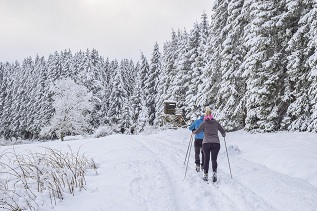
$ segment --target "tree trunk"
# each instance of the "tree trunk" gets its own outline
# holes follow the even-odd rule
[[[64,132],[61,132],[61,136],[60,134],[61,138],[61,141],[64,141]]]

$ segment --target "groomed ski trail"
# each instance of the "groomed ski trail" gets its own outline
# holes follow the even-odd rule
[[[185,169],[186,168],[183,162],[186,151],[180,150],[179,146],[173,146],[172,140],[160,141],[154,138],[149,138],[145,141],[142,141],[161,161],[169,170],[169,178],[174,178],[174,185],[175,191],[178,195],[176,204],[182,209],[179,210],[260,210],[275,210],[265,201],[249,189],[243,185],[237,183],[228,184],[231,186],[229,194],[225,191],[222,190],[222,186],[226,187],[229,185],[219,181],[218,185],[219,189],[214,187],[211,180],[211,175],[209,175],[209,184],[203,181],[201,172],[196,172],[194,166],[194,159],[192,151],[186,179],[183,181]],[[219,180],[226,181],[230,179],[230,176],[219,170]]]
[[[92,155],[99,164],[98,175],[88,174],[86,178],[87,184],[86,190],[75,196],[73,200],[66,199],[55,207],[54,211],[77,210],[90,204],[90,210],[111,210],[166,211],[245,211],[296,211],[300,210],[315,211],[317,206],[317,188],[302,179],[292,177],[279,173],[259,164],[243,159],[238,156],[230,156],[233,180],[230,176],[223,140],[221,140],[221,148],[218,159],[218,170],[219,188],[215,188],[209,175],[210,184],[206,184],[202,179],[202,172],[197,173],[195,169],[193,147],[191,150],[186,179],[183,181],[186,166],[184,161],[190,137],[186,135],[176,136],[172,130],[158,134],[146,135],[123,135],[119,134],[97,139],[92,139],[86,142],[80,141],[71,143],[73,147],[79,146],[85,150],[85,154]],[[229,147],[230,143],[229,136],[226,140]]]
[[[230,159],[233,175],[233,180],[230,177],[226,155],[223,150],[219,155],[218,160],[218,165],[219,189],[215,188],[210,184],[203,183],[201,173],[196,172],[194,166],[194,150],[191,151],[187,174],[187,178],[183,181],[185,170],[184,160],[189,141],[189,139],[179,140],[167,137],[164,139],[155,135],[151,135],[147,138],[140,138],[139,141],[143,143],[155,156],[165,168],[174,190],[177,207],[181,210],[273,210],[300,210],[304,208],[307,210],[316,210],[317,204],[317,189],[313,186],[301,179],[291,177],[271,170],[262,165],[258,164],[233,156]],[[134,141],[138,141],[138,136],[134,136]],[[220,147],[224,148],[223,140]],[[208,179],[211,180],[211,174]]]

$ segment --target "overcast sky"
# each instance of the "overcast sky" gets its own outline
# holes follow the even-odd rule
[[[210,17],[212,6],[212,0],[0,0],[0,62],[12,62],[16,60],[20,62],[25,58],[29,56],[33,58],[38,54],[45,57],[47,60],[49,54],[66,49],[71,49],[73,54],[80,50],[90,49],[94,48],[105,58],[122,60],[124,58],[132,59],[135,61],[139,60],[141,50],[149,60],[156,40],[158,42],[161,52],[164,41],[170,40],[172,28],[176,30],[185,28],[189,31],[195,22],[199,21],[204,11]]]

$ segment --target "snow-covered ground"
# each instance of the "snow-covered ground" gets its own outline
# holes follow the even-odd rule
[[[96,211],[120,211],[124,210],[153,211],[216,210],[227,211],[276,210],[301,211],[317,210],[317,134],[309,133],[283,132],[264,134],[250,134],[243,131],[228,133],[226,139],[233,178],[230,178],[228,163],[223,139],[221,138],[221,149],[218,159],[218,167],[219,189],[212,184],[206,184],[202,179],[202,172],[197,173],[194,168],[194,151],[191,151],[187,174],[184,181],[185,166],[184,162],[191,133],[188,129],[168,130],[148,135],[124,135],[120,134],[99,138],[26,144],[15,146],[15,151],[20,154],[30,150],[34,152],[43,150],[43,146],[55,149],[70,147],[75,150],[79,148],[81,153],[93,158],[99,165],[97,176],[93,170],[86,175],[87,186],[85,190],[76,192],[75,196],[68,195],[54,207],[50,206],[50,202],[42,207],[41,210],[71,211],[79,210]],[[13,146],[1,146],[0,152],[11,147]]]

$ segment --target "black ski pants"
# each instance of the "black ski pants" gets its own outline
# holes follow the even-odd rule
[[[211,154],[212,166],[213,171],[217,172],[217,158],[220,148],[220,144],[218,143],[204,143],[202,147],[204,155],[204,173],[208,173],[209,167],[210,158],[210,154]]]
[[[200,165],[200,154],[201,152],[202,160],[201,158],[202,164],[203,166],[204,162],[204,155],[202,149],[202,143],[203,139],[195,139],[194,145],[195,153],[195,161],[196,165]]]

